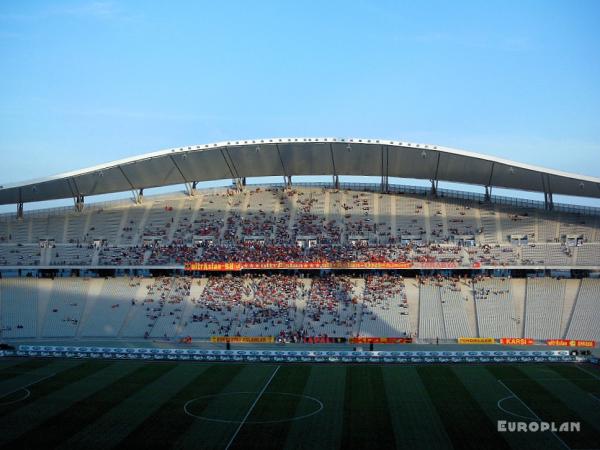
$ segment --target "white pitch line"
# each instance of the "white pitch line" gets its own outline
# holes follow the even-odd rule
[[[590,396],[596,400],[600,402],[600,398],[594,394],[593,393],[589,393]]]
[[[512,395],[509,396],[499,400],[497,403],[497,407],[501,410],[507,413],[516,417],[525,419],[530,420],[534,420],[535,418],[528,416],[523,416],[510,411],[509,411],[501,406],[502,402],[509,399],[514,398],[516,398]]]
[[[38,383],[52,377],[56,375],[56,373],[54,373],[35,381],[24,386],[22,386],[0,396],[0,399],[4,398],[9,395],[20,390],[26,389],[28,387]]]
[[[262,389],[244,417],[233,435],[225,448],[225,450],[229,449],[236,437],[239,432],[251,413],[263,394],[278,371],[281,366],[277,366],[273,373]]]
[[[600,380],[600,377],[597,375],[586,369],[585,369],[579,365],[574,366],[576,367],[581,371],[582,371],[587,374],[599,380]]]
[[[498,382],[503,385],[506,390],[508,391],[526,407],[536,419],[540,422],[542,422],[541,418],[519,397],[505,384],[502,380],[498,379]],[[571,450],[571,449],[564,441],[564,440],[553,431],[550,432],[562,443],[562,444],[566,449]]]

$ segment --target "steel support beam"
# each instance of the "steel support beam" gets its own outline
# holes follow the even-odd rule
[[[83,211],[84,207],[84,203],[85,199],[84,195],[80,194],[79,194],[74,198],[74,202],[76,211],[80,212]]]
[[[132,191],[134,203],[139,204],[141,204],[143,201],[144,189],[141,189],[137,190],[133,189]]]
[[[389,192],[389,147],[385,146],[381,146],[381,193],[385,193]]]

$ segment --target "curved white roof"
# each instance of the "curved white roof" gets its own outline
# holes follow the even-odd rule
[[[273,176],[333,175],[378,176],[435,180],[584,197],[600,198],[600,178],[574,174],[465,151],[435,145],[373,139],[343,138],[275,138],[231,141],[167,149],[44,178],[0,186],[0,204],[23,203],[103,194],[185,183],[235,178]]]

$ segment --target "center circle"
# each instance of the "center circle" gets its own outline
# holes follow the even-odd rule
[[[29,390],[25,388],[22,388],[2,397],[2,400],[8,397],[9,398],[15,394],[22,392],[22,394],[20,394],[14,399],[0,402],[0,406],[4,406],[13,404],[24,400],[28,398],[31,394]]]
[[[198,419],[213,422],[238,424],[242,423],[251,424],[270,424],[301,420],[317,414],[322,410],[324,406],[322,402],[316,398],[307,395],[284,392],[266,392],[262,394],[261,400],[271,398],[273,402],[282,401],[291,397],[299,398],[301,402],[312,405],[312,407],[308,412],[290,417],[265,420],[257,420],[253,421],[249,420],[244,421],[240,420],[234,420],[212,417],[193,413],[193,405],[203,401],[225,397],[226,398],[234,396],[248,396],[249,400],[259,393],[253,392],[239,391],[241,392],[233,392],[213,394],[197,397],[186,402],[183,407],[185,414]]]

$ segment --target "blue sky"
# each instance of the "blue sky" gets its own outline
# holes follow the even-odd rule
[[[600,176],[600,1],[569,1],[377,1],[289,1],[220,2],[210,1],[6,1],[0,3],[0,182],[6,183],[39,177],[169,147],[254,137],[321,136],[384,138],[444,145],[592,176]]]

